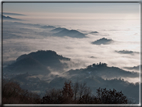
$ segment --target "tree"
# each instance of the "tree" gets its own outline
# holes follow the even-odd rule
[[[111,90],[106,90],[106,88],[102,89],[100,88],[98,89],[97,90],[97,96],[95,100],[98,100],[96,102],[103,104],[127,104],[127,99],[125,95],[124,97],[124,93],[123,95],[122,90],[121,92],[117,92],[115,89]]]
[[[46,91],[46,94],[42,99],[41,103],[44,104],[61,104],[62,102],[62,91],[59,89],[53,89]]]
[[[60,90],[56,89],[49,90],[45,93],[47,94],[42,98],[42,103],[47,104],[67,104],[72,103],[72,99],[74,94],[71,86],[71,81],[69,82],[65,82],[64,85],[63,89]]]
[[[71,80],[69,83],[65,82],[64,84],[63,91],[62,92],[64,97],[68,97],[72,98],[73,96],[73,91],[71,87]]]
[[[64,105],[66,102],[67,104],[72,103],[73,99],[72,99],[74,94],[73,91],[72,87],[71,86],[71,81],[69,82],[65,82],[64,85],[62,92],[63,96],[63,101]]]
[[[77,81],[76,83],[74,83],[73,87],[74,97],[75,102],[76,101],[78,90],[79,92],[79,83]]]
[[[80,83],[79,88],[79,97],[81,98],[82,97],[86,87],[86,83]]]

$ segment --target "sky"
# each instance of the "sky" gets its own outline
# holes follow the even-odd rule
[[[75,18],[82,19],[88,18],[91,19],[101,19],[99,18],[106,19],[118,19],[116,18],[122,19],[126,19],[130,18],[131,19],[135,19],[139,18],[139,3],[101,3],[5,3],[4,2],[3,7],[4,12],[8,12],[19,13],[29,15],[26,17],[30,18],[34,18],[36,17],[40,18],[59,19],[77,19]]]

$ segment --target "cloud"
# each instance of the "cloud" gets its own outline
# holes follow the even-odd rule
[[[94,44],[99,45],[103,44],[104,45],[109,44],[114,41],[112,39],[102,38],[97,40],[91,43]]]
[[[23,25],[32,26],[36,27],[34,26],[38,27],[42,27],[41,26],[40,24],[35,24],[27,23],[15,22],[11,22],[12,24],[19,25]]]
[[[122,50],[118,51],[114,51],[121,54],[139,54],[139,52],[131,51],[125,50]]]
[[[4,34],[3,39],[16,39],[21,38],[21,36],[14,34],[8,33],[10,32],[3,32],[3,36]]]
[[[3,19],[6,20],[20,20],[22,19],[13,18],[9,16],[4,16],[3,14]]]
[[[14,13],[3,12],[3,14],[8,15],[13,15],[22,16],[26,16],[24,14]]]
[[[16,25],[21,25],[22,26],[23,25],[36,27],[43,28],[43,29],[50,28],[55,28],[55,26],[47,25],[34,24],[28,23],[15,22],[11,22],[11,24],[9,21],[9,24]],[[27,30],[29,30],[28,28]],[[31,28],[30,30],[32,30]]]
[[[120,43],[116,43],[112,45],[102,45],[93,45],[91,44],[92,40],[95,40],[100,39],[99,35],[104,32],[101,32],[95,36],[94,35],[90,36],[86,35],[88,37],[86,38],[80,38],[82,39],[67,37],[60,37],[52,35],[55,32],[51,32],[50,33],[51,29],[45,29],[40,27],[45,25],[43,24],[22,23],[17,22],[13,24],[9,22],[6,23],[8,23],[5,31],[7,31],[12,30],[9,34],[16,34],[17,36],[21,36],[21,38],[15,39],[17,38],[11,39],[7,39],[3,40],[4,52],[3,57],[4,55],[4,60],[5,62],[5,58],[10,60],[11,59],[15,59],[19,56],[23,54],[28,54],[26,53],[32,52],[43,49],[44,50],[53,50],[57,52],[61,55],[71,58],[73,62],[80,62],[80,66],[76,67],[76,68],[85,67],[93,63],[102,62],[106,63],[110,66],[116,66],[121,68],[125,65],[130,66],[135,66],[135,64],[139,65],[139,56],[137,53],[135,56],[125,55],[126,56],[130,56],[129,58],[127,57],[122,57],[122,55],[115,52],[116,48],[120,50],[125,47],[127,49],[128,44],[124,45]],[[96,57],[96,59],[92,58],[89,57],[92,56]],[[66,48],[66,47],[70,47],[71,48]],[[130,43],[130,45],[134,45],[132,44]],[[90,31],[89,29],[88,34]],[[117,40],[116,38],[113,39]],[[121,62],[123,63],[118,63]]]
[[[42,37],[37,35],[39,32],[32,28],[38,27],[36,26],[39,26],[35,24],[31,25],[33,24],[29,25],[31,24],[27,25],[25,24],[18,22],[20,23],[16,22],[8,22],[4,21],[3,24],[3,40],[5,41],[7,39],[11,40],[15,39],[16,40],[17,39],[18,40],[26,38],[31,39],[39,38]]]

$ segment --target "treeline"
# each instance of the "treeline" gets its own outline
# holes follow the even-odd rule
[[[53,89],[47,90],[45,95],[44,95],[41,99],[39,95],[28,91],[20,88],[19,84],[14,82],[3,80],[2,93],[2,103],[5,104],[127,104],[128,102],[127,97],[121,92],[117,92],[115,89],[111,90],[107,90],[106,88],[102,89],[103,88],[98,88],[96,91],[96,95],[92,95],[91,90],[85,83],[80,83],[76,82],[76,83],[66,82],[64,83],[64,87],[61,89]]]
[[[128,102],[126,96],[121,92],[117,92],[115,89],[111,90],[107,90],[105,87],[104,89],[98,88],[96,93],[98,94],[96,95],[92,95],[91,93],[91,89],[84,83],[77,83],[71,84],[71,82],[65,82],[64,85],[63,89],[55,89],[49,90],[47,91],[45,96],[42,98],[41,103],[44,104],[127,104]]]

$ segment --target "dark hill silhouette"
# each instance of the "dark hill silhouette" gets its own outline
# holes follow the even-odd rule
[[[59,55],[55,52],[50,50],[46,51],[44,51],[40,50],[40,51],[30,53],[30,54],[27,55],[30,56],[36,60],[38,61],[45,66],[52,67],[50,68],[57,69],[63,69],[66,65],[60,62],[60,60],[64,60],[69,61],[71,60],[68,58],[62,57],[64,56]],[[17,61],[19,59],[18,57]]]
[[[51,31],[54,31],[56,33],[53,35],[61,37],[68,36],[74,38],[85,38],[86,37],[85,34],[82,33],[76,30],[69,30],[65,28],[59,28],[61,27],[57,28],[56,28]]]
[[[10,71],[12,73],[23,73],[28,72],[32,74],[42,74],[40,73],[44,74],[48,74],[51,72],[47,69],[48,68],[40,63],[40,62],[29,56],[25,56],[23,59],[19,60],[18,60],[5,68],[6,71]]]
[[[112,39],[102,38],[100,39],[99,39],[91,43],[94,44],[98,45],[105,44],[103,45],[109,44],[114,41]]]
[[[26,57],[24,56],[30,56],[39,61],[43,62],[47,60],[53,60],[57,59],[62,60],[68,60],[68,61],[71,59],[63,57],[62,55],[58,55],[55,51],[48,50],[46,51],[40,50],[40,51],[29,53],[31,54],[26,54],[22,55],[16,59],[17,61],[22,59]]]
[[[10,65],[8,65],[5,69],[4,67],[4,71],[17,72],[28,72],[34,74],[48,74],[51,72],[46,68],[49,67],[55,70],[59,70],[61,71],[68,66],[66,65],[68,64],[63,63],[62,64],[60,60],[70,61],[70,59],[57,54],[56,52],[49,50],[47,51],[41,51],[33,52],[29,54],[26,54],[22,55],[16,59],[16,62],[15,62]]]

